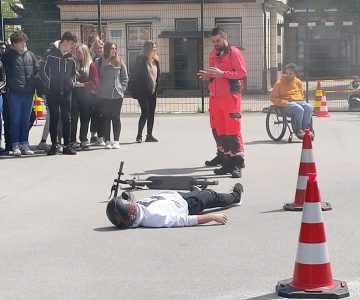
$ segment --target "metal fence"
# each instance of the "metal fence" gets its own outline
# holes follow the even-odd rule
[[[29,49],[38,55],[42,54],[51,43],[60,38],[61,32],[70,31],[76,34],[80,42],[87,43],[89,36],[101,32],[101,39],[115,41],[123,59],[131,72],[135,57],[139,54],[143,42],[148,39],[153,39],[157,43],[162,75],[158,97],[157,112],[178,112],[187,113],[206,112],[208,108],[208,91],[206,85],[199,81],[196,74],[199,69],[207,67],[207,57],[212,48],[209,37],[210,30],[215,26],[221,26],[227,31],[230,43],[243,48],[248,69],[248,76],[243,96],[243,111],[261,111],[265,107],[270,105],[269,93],[271,89],[270,78],[271,61],[278,55],[270,46],[271,25],[277,31],[277,24],[272,24],[262,10],[264,6],[260,2],[244,4],[239,1],[150,1],[145,4],[138,1],[100,1],[84,0],[70,1],[1,0],[2,32],[6,41],[13,30],[21,29],[29,35]],[[347,101],[347,88],[349,81],[342,81],[323,82],[328,92],[329,110],[348,110]],[[123,112],[139,112],[137,101],[127,96],[123,106]],[[314,101],[316,84],[314,81],[304,85],[308,88],[308,102]],[[11,10],[10,5],[16,8]]]

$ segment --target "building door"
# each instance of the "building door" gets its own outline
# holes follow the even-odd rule
[[[174,44],[174,62],[175,88],[178,89],[199,89],[199,82],[197,74],[199,67],[199,40],[194,38],[176,38],[173,40]]]

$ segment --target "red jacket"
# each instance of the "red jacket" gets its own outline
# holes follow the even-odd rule
[[[225,50],[223,54],[219,56],[216,49],[212,50],[209,56],[209,67],[216,67],[223,71],[224,71],[224,76],[220,78],[216,77],[210,79],[209,88],[211,96],[224,96],[234,94],[239,94],[242,88],[240,83],[246,78],[247,74],[245,62],[243,54],[239,49],[233,46],[228,45]]]

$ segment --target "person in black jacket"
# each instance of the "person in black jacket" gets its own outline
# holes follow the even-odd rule
[[[146,40],[143,46],[142,54],[137,57],[133,73],[131,77],[130,76],[129,90],[132,97],[138,100],[141,109],[141,113],[138,125],[138,133],[136,138],[136,142],[141,143],[142,141],[142,132],[146,122],[147,122],[147,136],[144,142],[159,142],[152,134],[154,123],[154,118],[156,106],[156,97],[160,75],[159,59],[156,50],[156,44],[151,40]]]
[[[62,36],[60,41],[55,42],[45,53],[43,58],[45,62],[44,67],[44,71],[47,87],[47,102],[50,113],[50,133],[52,145],[47,155],[54,155],[58,153],[57,142],[57,130],[59,118],[59,110],[61,115],[64,145],[63,154],[73,155],[77,152],[69,147],[70,131],[70,119],[71,97],[76,75],[76,64],[72,53],[77,41],[77,37],[69,32],[65,32]]]
[[[35,89],[40,79],[38,62],[35,56],[32,52],[27,50],[26,44],[28,39],[27,35],[21,31],[16,31],[10,36],[11,45],[11,49],[2,56],[2,61],[4,65],[7,78],[8,98],[8,102],[10,113],[10,125],[11,141],[13,153],[14,156],[21,156],[21,154],[32,155],[35,153],[29,148],[28,137],[28,130],[33,101],[33,96],[35,92]]]
[[[2,143],[2,119],[4,103],[3,94],[7,93],[6,92],[5,85],[6,87],[6,79],[5,70],[1,61],[0,62],[0,156],[4,151],[5,150],[1,147]],[[5,53],[6,49],[6,46],[4,42],[2,41],[0,41],[0,59],[3,53]]]

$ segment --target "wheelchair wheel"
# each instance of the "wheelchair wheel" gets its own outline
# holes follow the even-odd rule
[[[272,105],[269,109],[266,116],[266,130],[270,138],[275,141],[280,141],[284,136],[286,132],[287,126],[287,120],[286,116],[282,115],[281,113],[276,106]]]

